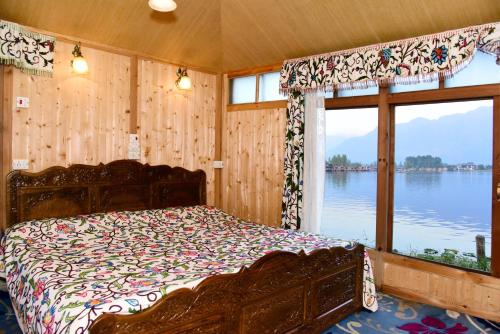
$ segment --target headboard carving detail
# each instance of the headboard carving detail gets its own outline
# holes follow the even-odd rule
[[[152,166],[131,160],[118,160],[109,163],[95,166],[77,164],[69,167],[52,167],[37,173],[31,173],[23,171],[12,171],[7,177],[7,227],[23,221],[45,218],[59,218],[77,215],[101,212],[152,209],[174,206],[206,205],[206,174],[201,170],[191,171],[178,167],[173,168],[165,165]]]

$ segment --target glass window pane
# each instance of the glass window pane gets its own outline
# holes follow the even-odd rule
[[[455,74],[452,78],[445,80],[445,87],[455,87],[479,85],[485,84],[500,83],[500,66],[496,64],[496,57],[479,51],[478,50],[470,64],[459,72]]]
[[[373,86],[375,87],[371,87],[363,89],[343,89],[338,91],[338,97],[344,97],[361,96],[372,95],[376,95],[380,92],[378,86]]]
[[[273,72],[269,73],[265,73],[260,75],[259,86],[259,101],[269,101],[282,100],[286,98],[279,93],[279,86],[280,72]]]
[[[401,106],[396,107],[395,122],[395,157],[393,250],[398,253],[468,268],[490,271],[491,244],[492,140],[492,100]],[[476,238],[479,235],[485,238],[486,258],[478,259],[476,252]]]
[[[367,246],[375,247],[377,171],[376,173],[378,112],[377,108],[363,108],[359,109],[327,110],[326,115],[326,169],[324,203],[321,226],[320,230],[322,234],[337,238],[352,240],[357,240]]]
[[[410,92],[413,91],[430,90],[439,88],[439,81],[435,80],[437,81],[430,82],[426,82],[415,84],[406,85],[402,84],[392,85],[389,88],[389,92],[392,93]]]
[[[256,76],[248,76],[246,77],[242,77],[232,78],[230,81],[230,103],[232,104],[247,103],[251,103],[255,102],[256,90]]]

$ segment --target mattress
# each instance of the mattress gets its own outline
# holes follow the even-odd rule
[[[19,322],[25,333],[86,333],[94,320],[103,313],[112,312],[125,314],[138,312],[152,305],[164,295],[179,288],[194,287],[207,277],[218,274],[238,272],[242,266],[250,265],[265,254],[278,250],[297,252],[303,250],[308,253],[315,249],[339,246],[353,248],[355,243],[295,231],[272,228],[243,221],[212,207],[203,206],[85,215],[62,219],[46,219],[21,223],[7,230],[0,244],[0,266],[5,274],[9,291]],[[365,307],[376,310],[376,302],[369,258],[365,258]]]

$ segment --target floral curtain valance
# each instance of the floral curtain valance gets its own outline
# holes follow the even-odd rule
[[[32,32],[17,24],[0,20],[0,64],[13,65],[25,72],[30,74],[51,76],[53,71],[54,48],[55,38],[53,37]]]
[[[285,61],[281,69],[280,84],[280,92],[325,90],[368,87],[384,83],[401,83],[406,84],[436,80],[440,77],[449,77],[467,65],[470,61],[476,50],[491,53],[500,54],[500,22],[450,31],[439,34],[425,36],[361,48]]]

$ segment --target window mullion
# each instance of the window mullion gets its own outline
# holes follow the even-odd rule
[[[493,183],[492,206],[492,232],[491,253],[492,255],[491,272],[493,276],[500,277],[500,196],[498,187],[500,187],[500,95],[493,98],[493,178],[492,176]]]
[[[389,163],[390,141],[390,106],[388,102],[388,87],[380,87],[378,107],[378,148],[377,171],[377,192],[376,215],[376,249],[380,251],[388,251],[388,225],[389,203]]]

